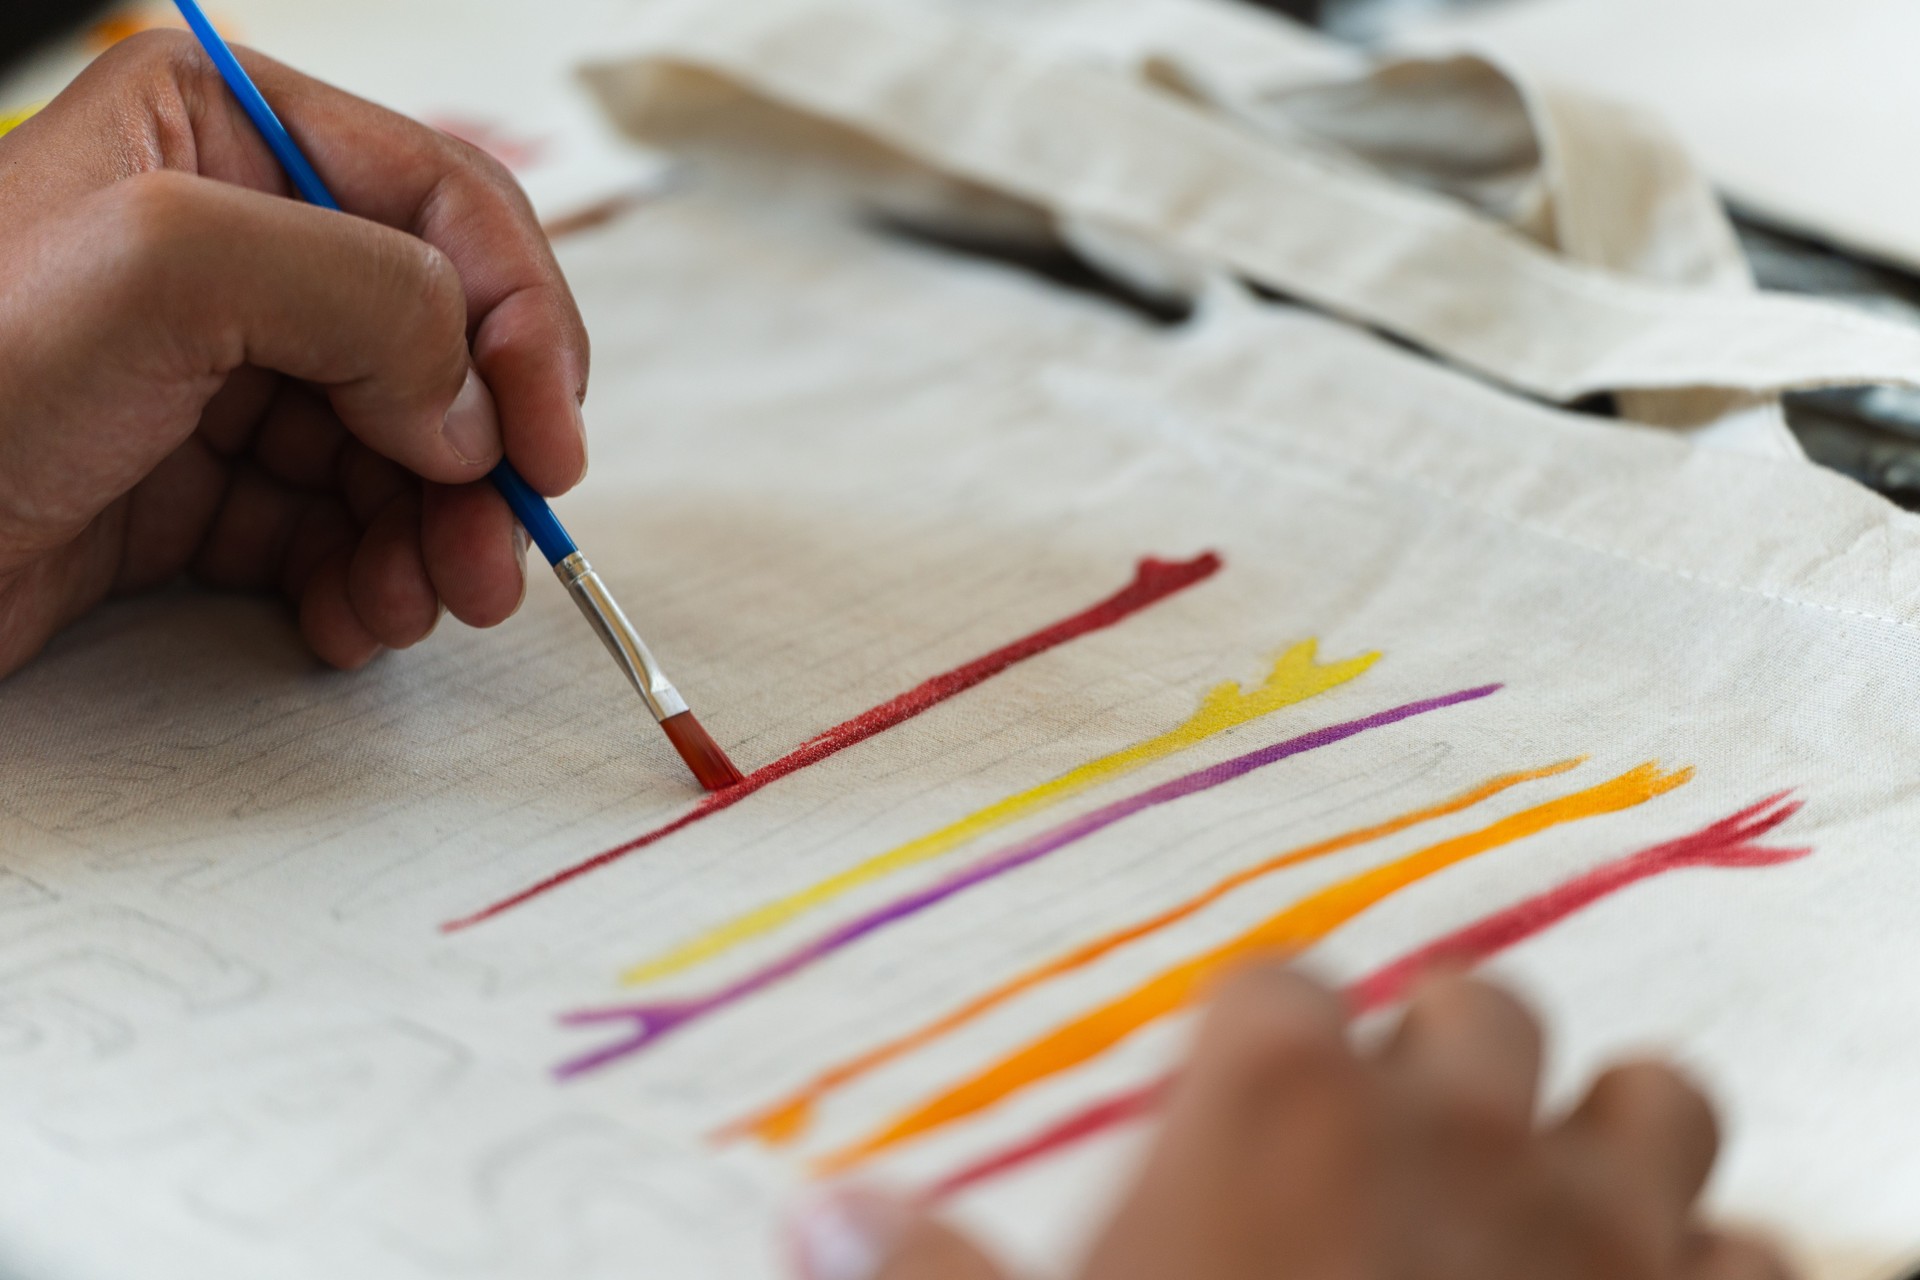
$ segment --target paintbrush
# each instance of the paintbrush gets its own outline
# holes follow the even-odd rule
[[[741,774],[693,714],[547,502],[503,458],[489,477],[542,554],[546,557],[579,608],[700,784],[711,792],[742,782]],[[174,0],[180,12],[301,197],[318,207],[340,211],[337,203],[224,40],[194,0]]]

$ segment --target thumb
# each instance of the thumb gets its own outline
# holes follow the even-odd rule
[[[841,1187],[829,1190],[794,1213],[789,1236],[798,1275],[804,1280],[1007,1280],[1004,1272],[967,1238],[929,1217],[910,1201],[871,1189]]]

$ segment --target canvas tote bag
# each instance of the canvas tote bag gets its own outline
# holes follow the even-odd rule
[[[1375,1027],[1436,957],[1512,981],[1543,1011],[1556,1045],[1545,1105],[1557,1108],[1604,1062],[1651,1046],[1676,1055],[1723,1100],[1729,1141],[1713,1207],[1776,1227],[1835,1278],[1884,1280],[1920,1254],[1920,1025],[1915,670],[1920,664],[1920,527],[1843,478],[1766,447],[1780,389],[1920,373],[1913,335],[1818,304],[1751,293],[1710,202],[1655,126],[1464,61],[1369,66],[1248,13],[1202,3],[757,3],[635,6],[594,78],[623,121],[694,156],[676,194],[556,246],[594,334],[593,475],[560,509],[713,732],[762,785],[722,804],[697,796],[566,600],[536,573],[518,617],[484,634],[453,626],[350,677],[312,669],[275,604],[179,591],[123,602],[86,619],[0,690],[0,1227],[9,1266],[34,1280],[659,1276],[775,1280],[781,1213],[825,1175],[923,1190],[1037,1276],[1066,1274],[1152,1135],[1153,1100],[1218,975],[1256,956],[1293,958],[1343,989]],[[1131,288],[1192,305],[1177,324],[897,230],[901,220],[1074,250]],[[1628,421],[1555,407],[1607,394]]]

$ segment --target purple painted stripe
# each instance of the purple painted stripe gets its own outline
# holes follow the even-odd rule
[[[624,1040],[561,1064],[554,1073],[563,1080],[609,1065],[698,1020],[782,980],[873,933],[907,919],[955,895],[1038,860],[1146,810],[1229,783],[1273,763],[1427,713],[1490,696],[1503,686],[1491,684],[1405,705],[1294,737],[1185,775],[1107,805],[1042,832],[925,889],[903,897],[856,918],[707,996],[684,1000],[625,1005],[562,1015],[562,1024],[631,1023],[632,1031]]]

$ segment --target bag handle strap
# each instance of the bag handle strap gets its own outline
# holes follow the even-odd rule
[[[1562,257],[1492,217],[1300,142],[1252,134],[1171,93],[1111,69],[1031,52],[984,29],[903,4],[880,7],[840,0],[763,0],[752,7],[667,6],[644,19],[642,68],[693,68],[949,176],[1069,218],[1100,222],[1391,334],[1525,393],[1562,403],[1592,394],[1710,389],[1753,396],[1800,388],[1877,383],[1920,384],[1920,332],[1803,298],[1638,279]],[[672,78],[641,74],[627,63],[589,72],[615,116],[642,134]],[[1566,233],[1581,245],[1589,234],[1576,215]],[[1575,138],[1574,116],[1561,114],[1562,137]]]

